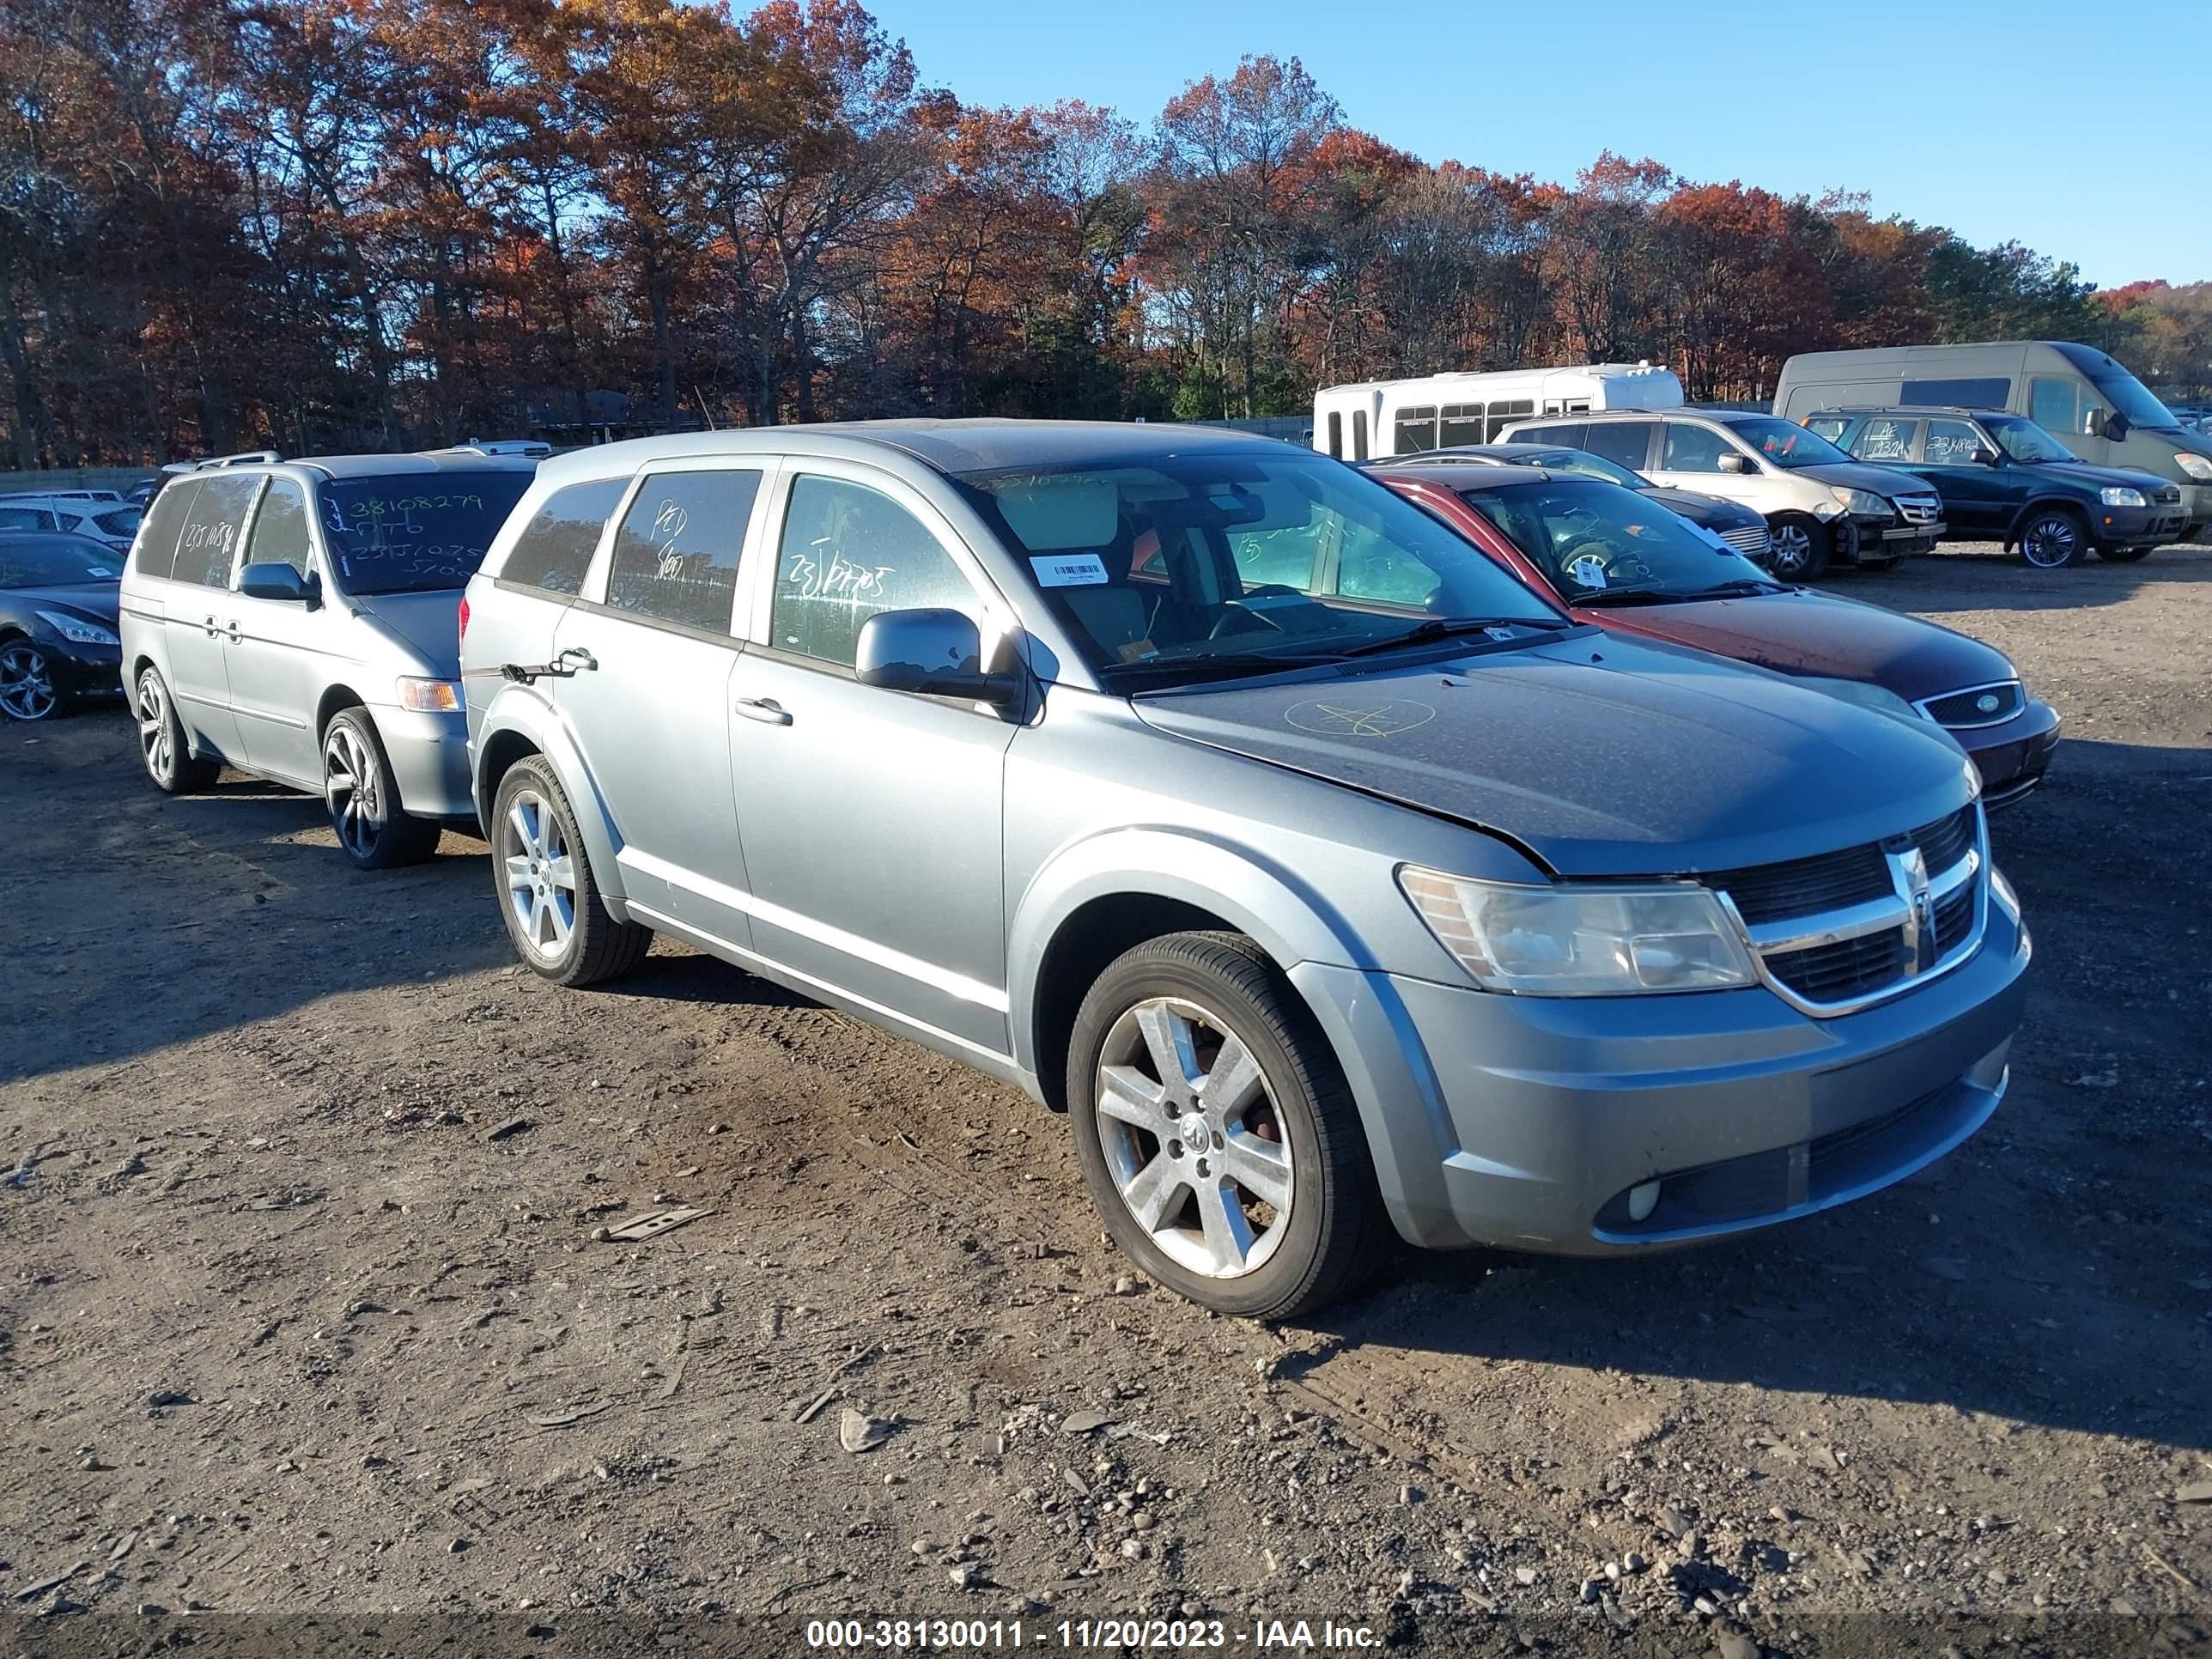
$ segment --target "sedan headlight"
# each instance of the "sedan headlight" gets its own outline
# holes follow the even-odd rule
[[[2100,490],[2100,499],[2104,506],[2119,507],[2141,507],[2148,505],[2148,499],[2142,491],[2132,487],[2118,486],[2106,486]]]
[[[1852,514],[1869,516],[1888,516],[1893,513],[1893,503],[1875,492],[1843,487],[1832,487],[1831,493],[1838,504]]]
[[[1921,718],[1918,711],[1901,696],[1879,684],[1861,681],[1821,677],[1793,677],[1796,684],[1860,706],[1901,718],[1917,720]]]
[[[1537,887],[1496,884],[1408,866],[1397,872],[1401,887],[1436,938],[1486,990],[1528,995],[1587,996],[1727,988],[1753,984],[1756,975],[1741,936],[1709,890],[1686,884],[1611,887],[1595,885]]]
[[[114,646],[119,645],[118,635],[107,628],[79,617],[40,610],[35,613],[66,641],[77,644]]]
[[[2212,459],[2190,452],[2179,452],[2175,459],[2184,472],[2190,477],[2200,482],[2212,482]]]
[[[402,707],[415,712],[460,712],[464,706],[458,684],[453,681],[425,678],[402,678],[397,682],[399,702]]]

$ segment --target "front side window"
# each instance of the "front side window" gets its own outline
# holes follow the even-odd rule
[[[1639,473],[1648,464],[1655,422],[1642,421],[1593,422],[1587,428],[1581,447],[1621,467]]]
[[[135,570],[143,576],[168,579],[173,575],[180,534],[202,482],[197,477],[185,477],[167,484],[155,496],[134,544]]]
[[[1662,471],[1711,473],[1719,473],[1721,455],[1735,452],[1725,438],[1712,429],[1687,422],[1670,422],[1665,423],[1665,439],[1661,465]]]
[[[2015,416],[1987,417],[1984,424],[1998,447],[2012,460],[2027,464],[2066,463],[2075,460],[2074,455],[2038,422]]]
[[[499,580],[571,597],[580,594],[606,522],[629,486],[627,478],[609,478],[574,484],[551,492],[518,537],[498,574]]]
[[[1929,465],[1959,466],[1973,465],[1984,446],[1980,434],[1972,424],[1962,421],[1936,418],[1928,422],[1923,454],[1924,460]]]
[[[267,493],[256,514],[245,563],[282,563],[293,568],[304,580],[312,563],[306,495],[299,484],[287,478],[271,478]]]
[[[2030,381],[2030,418],[2038,425],[2052,433],[2081,435],[2086,430],[2086,414],[2079,394],[2088,389],[2071,379],[2036,377]],[[2094,407],[2094,399],[2086,400]]]
[[[1772,465],[1787,469],[1850,462],[1850,458],[1826,440],[1804,428],[1771,416],[1749,416],[1730,420],[1727,424],[1736,439],[1753,448]]]
[[[1711,596],[1716,589],[1763,589],[1777,586],[1753,565],[1642,495],[1595,480],[1556,477],[1551,481],[1462,492],[1462,498],[1511,539],[1571,604],[1584,606],[1656,598],[1687,599]]]
[[[1850,447],[1850,453],[1863,459],[1875,462],[1899,462],[1910,459],[1915,422],[1887,416],[1871,417]]]
[[[197,493],[178,545],[173,576],[176,580],[216,587],[228,587],[240,532],[249,510],[264,482],[262,475],[230,473],[205,477]]]
[[[775,647],[845,666],[854,665],[860,629],[870,617],[886,611],[936,607],[955,608],[982,620],[975,592],[935,537],[905,507],[879,490],[841,479],[807,474],[792,484],[780,545],[771,604],[770,642]]]
[[[1564,620],[1478,549],[1377,481],[1324,460],[1267,449],[1168,453],[1089,469],[991,471],[958,480],[1103,680],[1132,690],[1202,678],[1232,678],[1331,659],[1403,640],[1415,626],[1465,624],[1480,649],[1487,623],[1503,641],[1559,627]]]
[[[715,471],[647,474],[617,532],[610,562],[606,597],[608,605],[650,617],[720,633],[731,631],[739,558],[762,477],[758,471]]]
[[[458,589],[465,586],[479,567],[491,542],[532,481],[527,470],[489,469],[464,472],[426,472],[331,480],[321,486],[320,524],[339,586],[357,596]]]

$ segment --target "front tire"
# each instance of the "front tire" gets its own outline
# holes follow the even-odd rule
[[[221,772],[218,762],[190,754],[189,740],[160,672],[149,665],[138,677],[133,699],[144,763],[151,781],[166,794],[198,793],[212,787]]]
[[[2018,540],[2024,561],[2038,569],[2057,569],[2076,564],[2087,549],[2088,536],[2086,524],[2071,509],[2039,509],[2021,529]]]
[[[492,813],[493,866],[502,916],[518,954],[538,975],[565,987],[583,987],[629,972],[647,955],[653,935],[644,927],[617,921],[605,907],[579,834],[574,813],[556,774],[547,763],[534,755],[515,763],[501,780]]]
[[[405,814],[397,782],[374,722],[365,709],[355,707],[340,710],[325,727],[324,739],[324,795],[341,851],[356,867],[366,871],[392,868],[422,862],[434,854],[441,832],[437,823]]]
[[[1224,1314],[1267,1321],[1293,1318],[1345,1294],[1381,1261],[1389,1243],[1364,1128],[1337,1060],[1306,1007],[1277,968],[1249,939],[1226,933],[1169,934],[1138,945],[1110,964],[1084,999],[1070,1038],[1066,1096],[1080,1167],[1114,1240],[1152,1278],[1190,1300]]]
[[[52,662],[45,651],[27,638],[17,637],[0,644],[0,711],[14,720],[36,722],[52,719],[61,712],[64,703],[55,683]]]
[[[1769,557],[1769,570],[1779,579],[1792,582],[1816,580],[1826,572],[1832,552],[1832,538],[1829,528],[1807,514],[1791,513],[1779,515],[1771,523],[1771,544]]]

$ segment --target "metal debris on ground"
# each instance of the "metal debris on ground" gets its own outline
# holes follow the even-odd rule
[[[690,1223],[711,1212],[707,1209],[685,1206],[645,1212],[605,1231],[606,1238],[630,1242],[647,1240]]]
[[[857,1454],[870,1451],[884,1443],[896,1431],[896,1424],[868,1416],[851,1407],[846,1407],[841,1414],[838,1431],[840,1443],[847,1452]]]

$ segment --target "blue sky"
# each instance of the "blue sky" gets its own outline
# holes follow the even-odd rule
[[[1740,179],[1789,195],[1843,187],[1869,192],[1874,210],[1949,226],[1979,246],[2014,239],[2076,264],[2102,287],[2159,276],[2177,283],[2212,278],[2212,3],[2193,0],[2130,10],[2073,0],[1686,6],[1595,0],[869,0],[886,31],[908,40],[924,78],[974,103],[1023,105],[1074,97],[1111,106],[1147,125],[1167,99],[1200,75],[1229,72],[1243,52],[1297,56],[1354,124],[1413,154],[1565,181],[1603,149],[1655,158],[1695,181]]]

